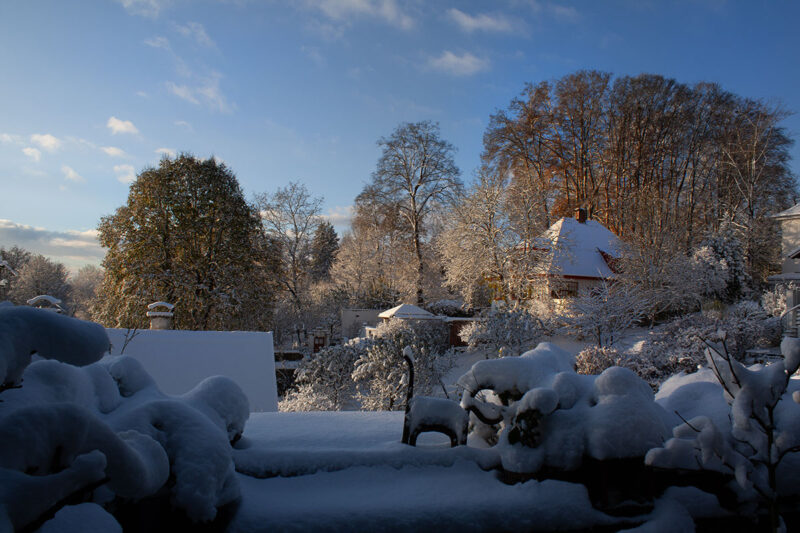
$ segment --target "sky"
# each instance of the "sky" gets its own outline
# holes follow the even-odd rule
[[[700,0],[667,1],[621,0],[573,2],[550,0],[445,1],[399,0],[83,0],[76,2],[30,0],[23,2],[0,2],[0,247],[18,245],[65,263],[72,271],[85,264],[99,264],[104,255],[95,238],[98,221],[126,202],[129,185],[139,171],[178,151],[222,160],[237,176],[248,198],[299,181],[324,200],[324,211],[340,233],[347,229],[352,201],[369,180],[381,151],[376,140],[389,135],[401,122],[438,121],[442,137],[457,147],[456,162],[468,184],[481,159],[482,137],[491,114],[508,106],[526,84],[555,79],[581,69],[597,69],[617,75],[660,74],[688,84],[709,80],[738,95],[766,100],[800,112],[800,31],[800,2]],[[800,116],[794,115],[782,124],[795,139],[800,133]],[[800,145],[792,148],[794,174],[800,175]]]

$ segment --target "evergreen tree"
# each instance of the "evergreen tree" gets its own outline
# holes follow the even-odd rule
[[[327,221],[322,221],[317,228],[314,234],[311,245],[311,275],[313,281],[320,281],[329,279],[330,275],[330,271],[339,249],[339,240],[336,232],[332,224]]]
[[[201,160],[189,155],[183,154],[173,159],[163,158],[158,167],[143,170],[131,186],[128,201],[113,214],[102,218],[99,228],[99,241],[108,251],[103,263],[105,274],[95,317],[107,326],[144,328],[146,305],[155,301],[166,301],[176,305],[174,324],[178,329],[265,329],[269,327],[270,311],[275,289],[273,280],[278,269],[276,245],[263,234],[257,210],[246,202],[236,177],[226,166],[213,159]]]

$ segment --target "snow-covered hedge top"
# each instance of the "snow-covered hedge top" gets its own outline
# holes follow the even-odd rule
[[[110,344],[104,328],[97,324],[30,307],[16,306],[6,303],[0,303],[0,384],[6,385],[18,382],[33,353],[47,359],[54,358],[78,366],[86,365],[99,360],[109,349]]]

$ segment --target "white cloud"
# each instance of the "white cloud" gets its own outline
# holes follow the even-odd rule
[[[114,165],[113,170],[117,175],[117,180],[122,183],[131,183],[136,180],[135,170],[132,165],[122,164],[124,165]]]
[[[31,147],[26,147],[22,150],[25,155],[29,157],[36,162],[39,162],[41,157],[41,153],[38,149]]]
[[[36,253],[40,253],[52,258],[57,261],[62,262],[71,269],[76,269],[86,264],[99,264],[104,256],[104,252],[97,239],[98,234],[97,230],[77,231],[73,230],[59,231],[53,231],[42,228],[16,223],[10,220],[0,219],[0,241],[10,246],[16,245]]]
[[[149,96],[147,92],[143,91],[137,91],[135,94],[140,97],[145,98],[149,98]]]
[[[171,82],[166,83],[167,90],[177,97],[196,105],[204,104],[208,109],[225,113],[230,112],[235,109],[235,105],[228,102],[220,87],[221,74],[213,71],[210,76],[201,79],[198,85],[193,87],[185,84],[181,85]]]
[[[107,146],[99,148],[110,157],[127,157],[126,152],[119,148],[110,146]]]
[[[322,216],[329,221],[337,230],[338,233],[340,234],[349,229],[351,224],[354,213],[354,209],[352,205],[346,206],[336,206],[328,210],[328,213]]]
[[[167,0],[119,0],[120,3],[129,13],[137,15],[150,17],[154,18],[158,16],[160,12],[167,4]]]
[[[413,28],[415,23],[412,17],[402,11],[395,0],[306,0],[306,6],[320,11],[329,18],[341,22],[351,22],[354,17],[367,17],[376,18],[396,27],[406,30]]]
[[[479,31],[496,32],[511,32],[513,28],[511,21],[502,15],[492,15],[486,14],[470,15],[455,8],[452,8],[447,11],[447,16],[459,26],[463,30],[467,32]]]
[[[78,174],[75,170],[70,167],[66,165],[62,165],[61,170],[64,174],[66,180],[71,181],[77,183],[84,183],[87,181],[83,177]]]
[[[186,85],[178,85],[173,82],[167,82],[166,85],[168,91],[174,95],[180,98],[196,105],[200,103],[198,99],[194,95],[194,90]]]
[[[57,150],[61,147],[61,141],[57,138],[50,134],[33,134],[30,136],[31,142],[37,145],[41,148],[49,152],[53,152]]]
[[[18,144],[22,143],[22,137],[14,134],[2,133],[0,136],[0,143],[9,144]]]
[[[489,60],[479,58],[470,53],[466,52],[461,55],[458,55],[450,51],[444,51],[440,56],[430,58],[428,62],[429,67],[447,73],[458,76],[466,76],[475,74],[488,69],[490,65]]]
[[[107,126],[111,131],[112,134],[125,133],[137,134],[140,132],[138,130],[131,121],[124,121],[117,118],[111,115],[107,122]]]
[[[216,48],[216,43],[210,38],[202,24],[197,22],[189,22],[185,25],[177,25],[176,28],[179,33],[183,36],[192,39],[200,45],[210,48]]]
[[[145,44],[151,47],[171,51],[171,47],[169,42],[167,38],[160,36],[159,36],[144,40]]]
[[[193,131],[193,127],[192,126],[189,122],[182,120],[176,120],[175,122],[174,120],[174,125],[184,128],[191,132]]]
[[[174,149],[166,148],[159,148],[155,150],[155,153],[163,156],[164,155],[168,156],[169,158],[173,158],[176,156],[176,152]]]

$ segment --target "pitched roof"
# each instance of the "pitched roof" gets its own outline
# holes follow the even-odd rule
[[[381,312],[377,317],[382,318],[417,319],[430,319],[435,318],[435,315],[417,306],[409,304],[402,304],[388,310]]]
[[[776,214],[772,215],[771,218],[779,219],[800,218],[800,202],[792,207]]]
[[[562,218],[545,231],[538,240],[538,245],[551,251],[545,263],[545,271],[547,275],[570,276],[596,278],[614,278],[615,274],[608,263],[611,259],[620,257],[623,244],[617,236],[598,222],[591,220],[581,223],[573,218]]]

